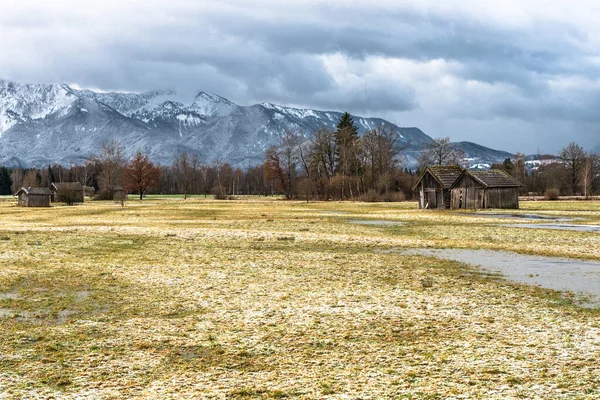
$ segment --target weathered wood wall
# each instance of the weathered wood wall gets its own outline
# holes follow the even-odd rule
[[[518,187],[503,187],[485,188],[477,181],[470,176],[465,174],[455,183],[452,190],[451,209],[477,209],[494,208],[515,209],[519,209],[518,191]]]
[[[27,198],[27,194],[24,193],[24,192],[20,192],[22,193],[19,193],[18,202],[18,206],[26,207],[28,205]]]
[[[18,198],[18,205],[25,207],[50,207],[50,201],[51,195],[32,194],[28,194],[21,192]]]
[[[82,190],[73,190],[74,194],[74,202],[76,203],[80,203],[84,202],[84,191]],[[52,202],[64,202],[64,198],[59,194],[59,192],[53,189],[52,191],[53,193],[51,198]]]
[[[480,209],[485,208],[485,190],[481,184],[468,175],[463,175],[453,186],[451,198],[451,209]]]
[[[432,209],[445,208],[445,204],[449,204],[444,202],[444,194],[442,189],[439,183],[433,178],[429,172],[426,172],[422,180],[420,185],[419,208],[423,209],[427,206],[428,209]]]
[[[451,209],[481,209],[485,208],[485,189],[483,188],[472,187],[470,188],[456,188],[452,190]]]
[[[487,188],[485,195],[485,202],[486,208],[495,208],[514,209],[518,209],[519,207],[518,188]]]

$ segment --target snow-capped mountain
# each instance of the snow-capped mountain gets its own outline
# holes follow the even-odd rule
[[[97,154],[103,143],[113,139],[121,142],[130,155],[138,150],[148,151],[153,160],[168,165],[180,152],[196,153],[203,162],[220,161],[243,167],[262,163],[266,148],[279,143],[282,135],[291,130],[306,136],[322,128],[334,128],[341,116],[340,112],[285,107],[269,103],[241,106],[215,94],[200,92],[192,99],[183,98],[173,91],[152,91],[141,93],[108,93],[74,89],[64,84],[21,84],[0,80],[0,165],[15,166],[42,166],[52,163],[72,164],[82,162],[91,155]],[[400,132],[402,144],[408,145],[406,161],[409,167],[418,159],[418,152],[433,140],[417,128],[400,128],[382,119],[355,116],[354,120],[361,134],[385,123]],[[472,144],[463,149],[468,157],[473,151],[473,162],[501,161],[510,155]]]

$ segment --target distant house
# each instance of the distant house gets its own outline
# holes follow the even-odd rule
[[[84,196],[93,197],[95,194],[95,188],[91,186],[84,186],[83,188],[84,192]]]
[[[112,197],[114,201],[123,201],[127,200],[127,192],[121,187],[117,186],[112,188]]]
[[[422,173],[413,187],[413,191],[419,190],[419,209],[449,209],[451,205],[451,190],[453,185],[461,174],[463,173],[463,169],[458,166],[432,166],[426,168]]]
[[[18,206],[27,207],[50,207],[50,202],[52,195],[52,193],[49,188],[23,187],[14,195],[18,196]]]
[[[479,171],[474,171],[464,170],[453,185],[451,192],[451,209],[484,209],[488,208],[515,209],[519,208],[518,190],[522,185],[512,177],[503,171],[499,170]]]
[[[52,192],[52,202],[71,202],[75,203],[84,201],[84,189],[80,182],[61,182],[59,183],[53,183],[50,185],[50,189]],[[69,196],[71,201],[63,198],[65,196]]]

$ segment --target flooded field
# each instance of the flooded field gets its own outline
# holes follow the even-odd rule
[[[476,218],[458,213],[417,210],[416,203],[301,202],[267,198],[224,201],[198,199],[154,198],[120,205],[95,200],[73,207],[58,205],[44,209],[19,209],[12,200],[0,204],[0,399],[42,398],[93,399],[116,398],[312,399],[481,398],[600,398],[600,312],[588,306],[597,299],[600,235],[593,232],[512,228],[513,221]],[[546,203],[525,204],[524,214],[563,215],[586,219],[586,223],[600,226],[600,202]],[[562,221],[524,219],[520,222],[558,224]],[[539,286],[578,293],[574,295],[543,289]],[[436,253],[434,248],[451,248]]]
[[[560,216],[556,216],[535,214],[518,214],[516,213],[512,214],[502,213],[480,212],[474,212],[472,213],[462,213],[456,215],[461,215],[474,217],[478,217],[500,219],[528,220],[536,220],[561,221],[570,221],[581,220],[581,218]]]
[[[594,225],[586,225],[564,224],[546,224],[548,223],[541,224],[531,223],[525,224],[507,224],[502,226],[506,226],[516,228],[540,229],[562,230],[566,231],[587,232],[596,233],[600,233],[600,226]]]
[[[580,304],[589,307],[600,307],[600,262],[561,258],[525,255],[501,251],[458,249],[408,249],[399,251],[399,253],[409,255],[419,255],[461,262],[482,268],[489,272],[497,273],[513,281],[530,285],[538,285],[545,288],[576,294]]]
[[[404,224],[405,223],[399,221],[383,220],[349,220],[348,223],[358,225],[379,226],[403,226]]]

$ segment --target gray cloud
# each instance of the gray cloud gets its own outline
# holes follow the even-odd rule
[[[500,3],[491,1],[407,2],[328,2],[300,1],[289,4],[272,1],[245,2],[171,1],[120,2],[113,0],[84,5],[73,0],[59,0],[46,5],[32,0],[4,3],[0,21],[0,76],[24,82],[50,82],[61,81],[104,90],[141,91],[167,87],[189,95],[198,90],[212,91],[242,104],[266,101],[291,105],[350,111],[354,113],[393,118],[399,124],[425,127],[432,136],[450,136],[456,140],[476,140],[483,144],[496,143],[492,133],[502,131],[502,125],[510,125],[513,139],[508,150],[534,151],[532,143],[553,140],[548,150],[553,152],[568,142],[571,132],[594,146],[600,100],[598,34],[595,21],[600,14],[591,1],[567,8],[538,1]],[[549,121],[567,131],[566,135],[548,135],[547,129]],[[529,133],[526,141],[519,132],[518,123]],[[583,125],[588,133],[580,133]]]

